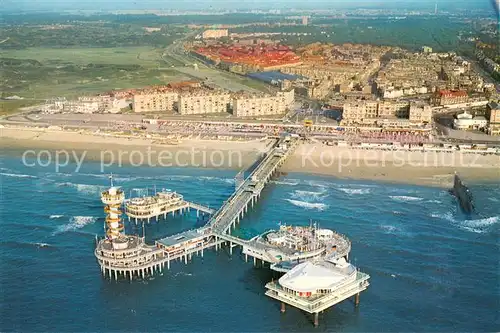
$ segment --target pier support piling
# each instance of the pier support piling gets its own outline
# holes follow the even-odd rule
[[[286,309],[285,304],[284,302],[281,302],[281,310],[280,308],[281,313],[285,313]]]
[[[314,314],[314,325],[316,328],[319,324],[319,314],[320,313],[316,312]]]
[[[355,307],[358,307],[360,302],[360,293],[357,293],[355,296],[354,303]]]

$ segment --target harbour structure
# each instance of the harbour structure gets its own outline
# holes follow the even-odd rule
[[[119,238],[112,238],[107,235],[104,239],[98,240],[95,252],[96,257],[104,275],[116,279],[120,276],[131,279],[135,277],[141,277],[169,267],[172,260],[183,260],[186,264],[193,254],[203,254],[205,249],[213,247],[218,250],[223,243],[230,242],[231,253],[234,244],[242,246],[246,241],[236,237],[229,235],[231,228],[235,226],[247,212],[249,207],[254,205],[260,197],[261,192],[272,176],[283,163],[296,146],[298,140],[287,136],[279,139],[251,173],[240,185],[233,194],[218,211],[213,214],[204,227],[169,236],[156,241],[154,245],[146,245],[144,237],[132,236],[123,236]],[[102,193],[102,199],[109,193],[111,189]]]
[[[124,192],[120,188],[114,187],[111,182],[111,187],[106,191],[102,192],[101,196],[101,200],[105,205],[104,210],[106,214],[106,234],[108,238],[113,240],[121,238],[124,227],[121,218],[121,206],[124,201],[125,197]]]
[[[269,263],[271,269],[280,272],[286,272],[292,267],[307,260],[322,257],[330,257],[335,259],[344,258],[348,260],[351,244],[347,237],[328,229],[319,229],[315,223],[307,227],[301,226],[293,226],[281,225],[279,230],[271,230],[246,242],[243,246],[242,252],[247,260],[248,256],[253,257],[254,261],[258,260]]]
[[[345,289],[353,283],[352,272],[353,266],[347,263],[351,243],[346,237],[327,229],[319,229],[316,225],[307,227],[298,227],[282,226],[278,231],[271,231],[250,240],[244,240],[231,235],[231,231],[260,198],[262,190],[297,145],[299,139],[285,135],[277,140],[270,150],[262,159],[249,176],[239,183],[235,191],[219,210],[213,214],[206,225],[200,228],[186,231],[157,240],[154,245],[147,245],[144,237],[120,235],[116,238],[107,237],[97,242],[95,254],[104,276],[117,279],[121,277],[131,279],[138,277],[144,277],[169,268],[173,259],[188,262],[195,255],[203,256],[205,250],[214,247],[217,252],[223,244],[227,244],[231,255],[235,246],[241,246],[247,260],[249,255],[254,258],[254,265],[260,259],[263,263],[269,263],[272,270],[285,273],[283,283],[275,286],[274,281],[266,286],[268,290],[267,295],[304,310],[315,314],[315,325],[318,321],[317,313],[343,300],[356,291],[356,302],[359,302],[359,292],[367,288],[367,274],[356,275],[355,283],[360,282],[358,288]],[[313,297],[313,290],[309,296],[290,294],[297,292],[286,288],[288,276],[294,276],[295,272],[311,260],[315,260],[314,266],[328,266],[323,271],[328,269],[338,277],[329,279],[338,283],[329,285],[330,295],[324,299],[318,296],[322,291],[316,288],[313,298],[303,299],[297,297]],[[319,283],[320,288],[327,285]],[[114,193],[111,189],[106,192]],[[340,273],[345,275],[342,279]]]
[[[297,265],[276,281],[272,281],[266,284],[266,295],[281,302],[281,312],[284,313],[286,308],[285,303],[314,315],[314,326],[319,326],[319,313],[353,296],[355,306],[359,305],[360,297],[360,293],[369,287],[369,275],[359,271],[343,257],[335,259],[334,258],[318,259],[305,262]]]
[[[146,196],[131,198],[125,200],[125,212],[129,219],[129,220],[134,219],[136,221],[145,219],[149,222],[151,218],[157,218],[162,215],[165,219],[170,212],[174,217],[176,213],[182,214],[189,211],[192,208],[196,209],[198,217],[200,212],[210,214],[214,213],[214,210],[202,205],[186,201],[183,196],[175,192],[163,190],[151,196]]]
[[[454,178],[453,188],[451,191],[457,198],[459,204],[461,208],[465,213],[469,214],[474,212],[474,206],[472,194],[468,187],[464,184],[458,173],[455,173]]]
[[[132,279],[134,275],[138,277],[144,277],[147,270],[152,273],[154,268],[162,269],[157,263],[158,257],[162,254],[154,250],[154,246],[150,246],[146,245],[144,237],[139,237],[135,235],[125,235],[124,230],[121,207],[125,199],[124,191],[116,187],[111,183],[111,187],[107,190],[101,193],[101,201],[105,204],[106,220],[106,238],[97,241],[97,245],[94,253],[101,268],[103,275],[118,279],[119,274]]]

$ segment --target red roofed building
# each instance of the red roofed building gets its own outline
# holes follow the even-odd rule
[[[469,99],[468,93],[466,91],[458,90],[440,90],[435,93],[432,99],[434,105],[438,106],[442,106],[454,104],[458,104],[467,103]]]

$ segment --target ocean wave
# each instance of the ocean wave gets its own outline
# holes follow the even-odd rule
[[[424,199],[420,197],[404,196],[388,196],[392,199],[398,201],[405,202],[420,201]]]
[[[356,194],[366,194],[370,193],[370,189],[368,188],[361,189],[343,188],[339,188],[339,190],[347,194],[353,195]]]
[[[44,248],[51,247],[53,246],[47,243],[35,243],[33,244],[40,248]]]
[[[1,242],[0,245],[5,246],[12,248],[37,248],[52,249],[52,250],[56,249],[56,247],[50,244],[41,242],[26,242],[12,241],[9,241],[5,242]]]
[[[379,227],[387,233],[391,233],[392,234],[396,232],[397,231],[401,231],[398,227],[391,225],[382,225]]]
[[[494,216],[485,218],[466,220],[458,220],[453,216],[451,212],[448,212],[443,214],[433,213],[430,216],[434,218],[437,218],[448,221],[456,225],[461,229],[476,233],[484,233],[488,232],[489,228],[494,225],[500,222],[500,216]]]
[[[318,191],[320,192],[311,191],[295,190],[291,195],[292,198],[301,201],[307,201],[305,202],[314,201],[322,201],[327,195],[326,196],[326,191]]]
[[[50,217],[48,218],[53,219],[58,219],[64,216],[65,215],[50,215]]]
[[[312,203],[303,201],[288,199],[284,199],[286,200],[295,206],[307,209],[314,209],[319,211],[323,211],[329,207],[326,204],[322,203]]]
[[[234,184],[235,182],[235,180],[231,178],[224,178],[212,176],[200,176],[199,178],[200,180],[211,181],[218,181],[230,184]]]
[[[67,182],[63,182],[65,183],[57,183],[57,186],[62,187],[71,187],[76,189],[79,193],[91,195],[97,195],[99,194],[106,189],[106,186],[87,184],[82,184]]]
[[[113,181],[116,182],[120,183],[133,181],[137,179],[143,177],[138,177],[122,175],[117,175],[113,174],[112,177]],[[108,183],[110,175],[108,174],[96,174],[80,173],[79,175],[90,177],[93,177],[101,179],[108,179]],[[145,177],[145,179],[149,179],[149,177]]]
[[[324,181],[319,181],[309,180],[311,181],[307,181],[306,184],[312,187],[316,187],[325,188],[329,186],[329,183],[328,183]]]
[[[493,216],[493,217],[471,220],[466,220],[462,221],[462,225],[469,227],[480,228],[484,228],[495,224],[499,222],[500,221],[500,217],[498,216]]]
[[[187,175],[170,175],[168,176],[160,177],[160,178],[172,180],[178,180],[189,179],[193,178],[193,176]]]
[[[498,198],[492,197],[490,197],[487,199],[493,202],[499,202],[500,200]]]
[[[426,202],[431,203],[436,203],[440,204],[443,202],[439,200],[429,200]]]
[[[273,180],[269,182],[277,185],[283,185],[294,186],[298,185],[298,180],[297,182],[291,181],[283,181]]]
[[[23,174],[7,173],[3,173],[3,171],[0,175],[8,177],[23,178],[37,178],[36,176]]]
[[[63,225],[59,226],[53,234],[53,235],[69,231],[71,231],[83,228],[87,225],[92,224],[96,222],[98,218],[97,217],[89,216],[75,216],[71,217],[68,224]]]

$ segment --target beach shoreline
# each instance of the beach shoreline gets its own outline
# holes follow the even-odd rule
[[[2,151],[10,155],[18,156],[23,159],[41,156],[51,158],[54,163],[71,162],[100,161],[103,174],[112,165],[130,165],[134,166],[149,165],[153,167],[193,167],[197,168],[242,170],[251,167],[255,162],[272,145],[272,140],[234,141],[200,140],[184,140],[175,144],[157,144],[153,139],[139,138],[125,139],[86,133],[32,129],[23,129],[1,128],[0,133]],[[500,178],[498,167],[500,163],[500,157],[496,155],[464,154],[459,152],[432,152],[410,151],[393,152],[371,149],[362,150],[345,147],[327,146],[320,143],[302,143],[282,167],[280,172],[328,176],[342,179],[367,180],[449,188],[452,183],[452,175],[458,171],[467,182],[495,181]]]

